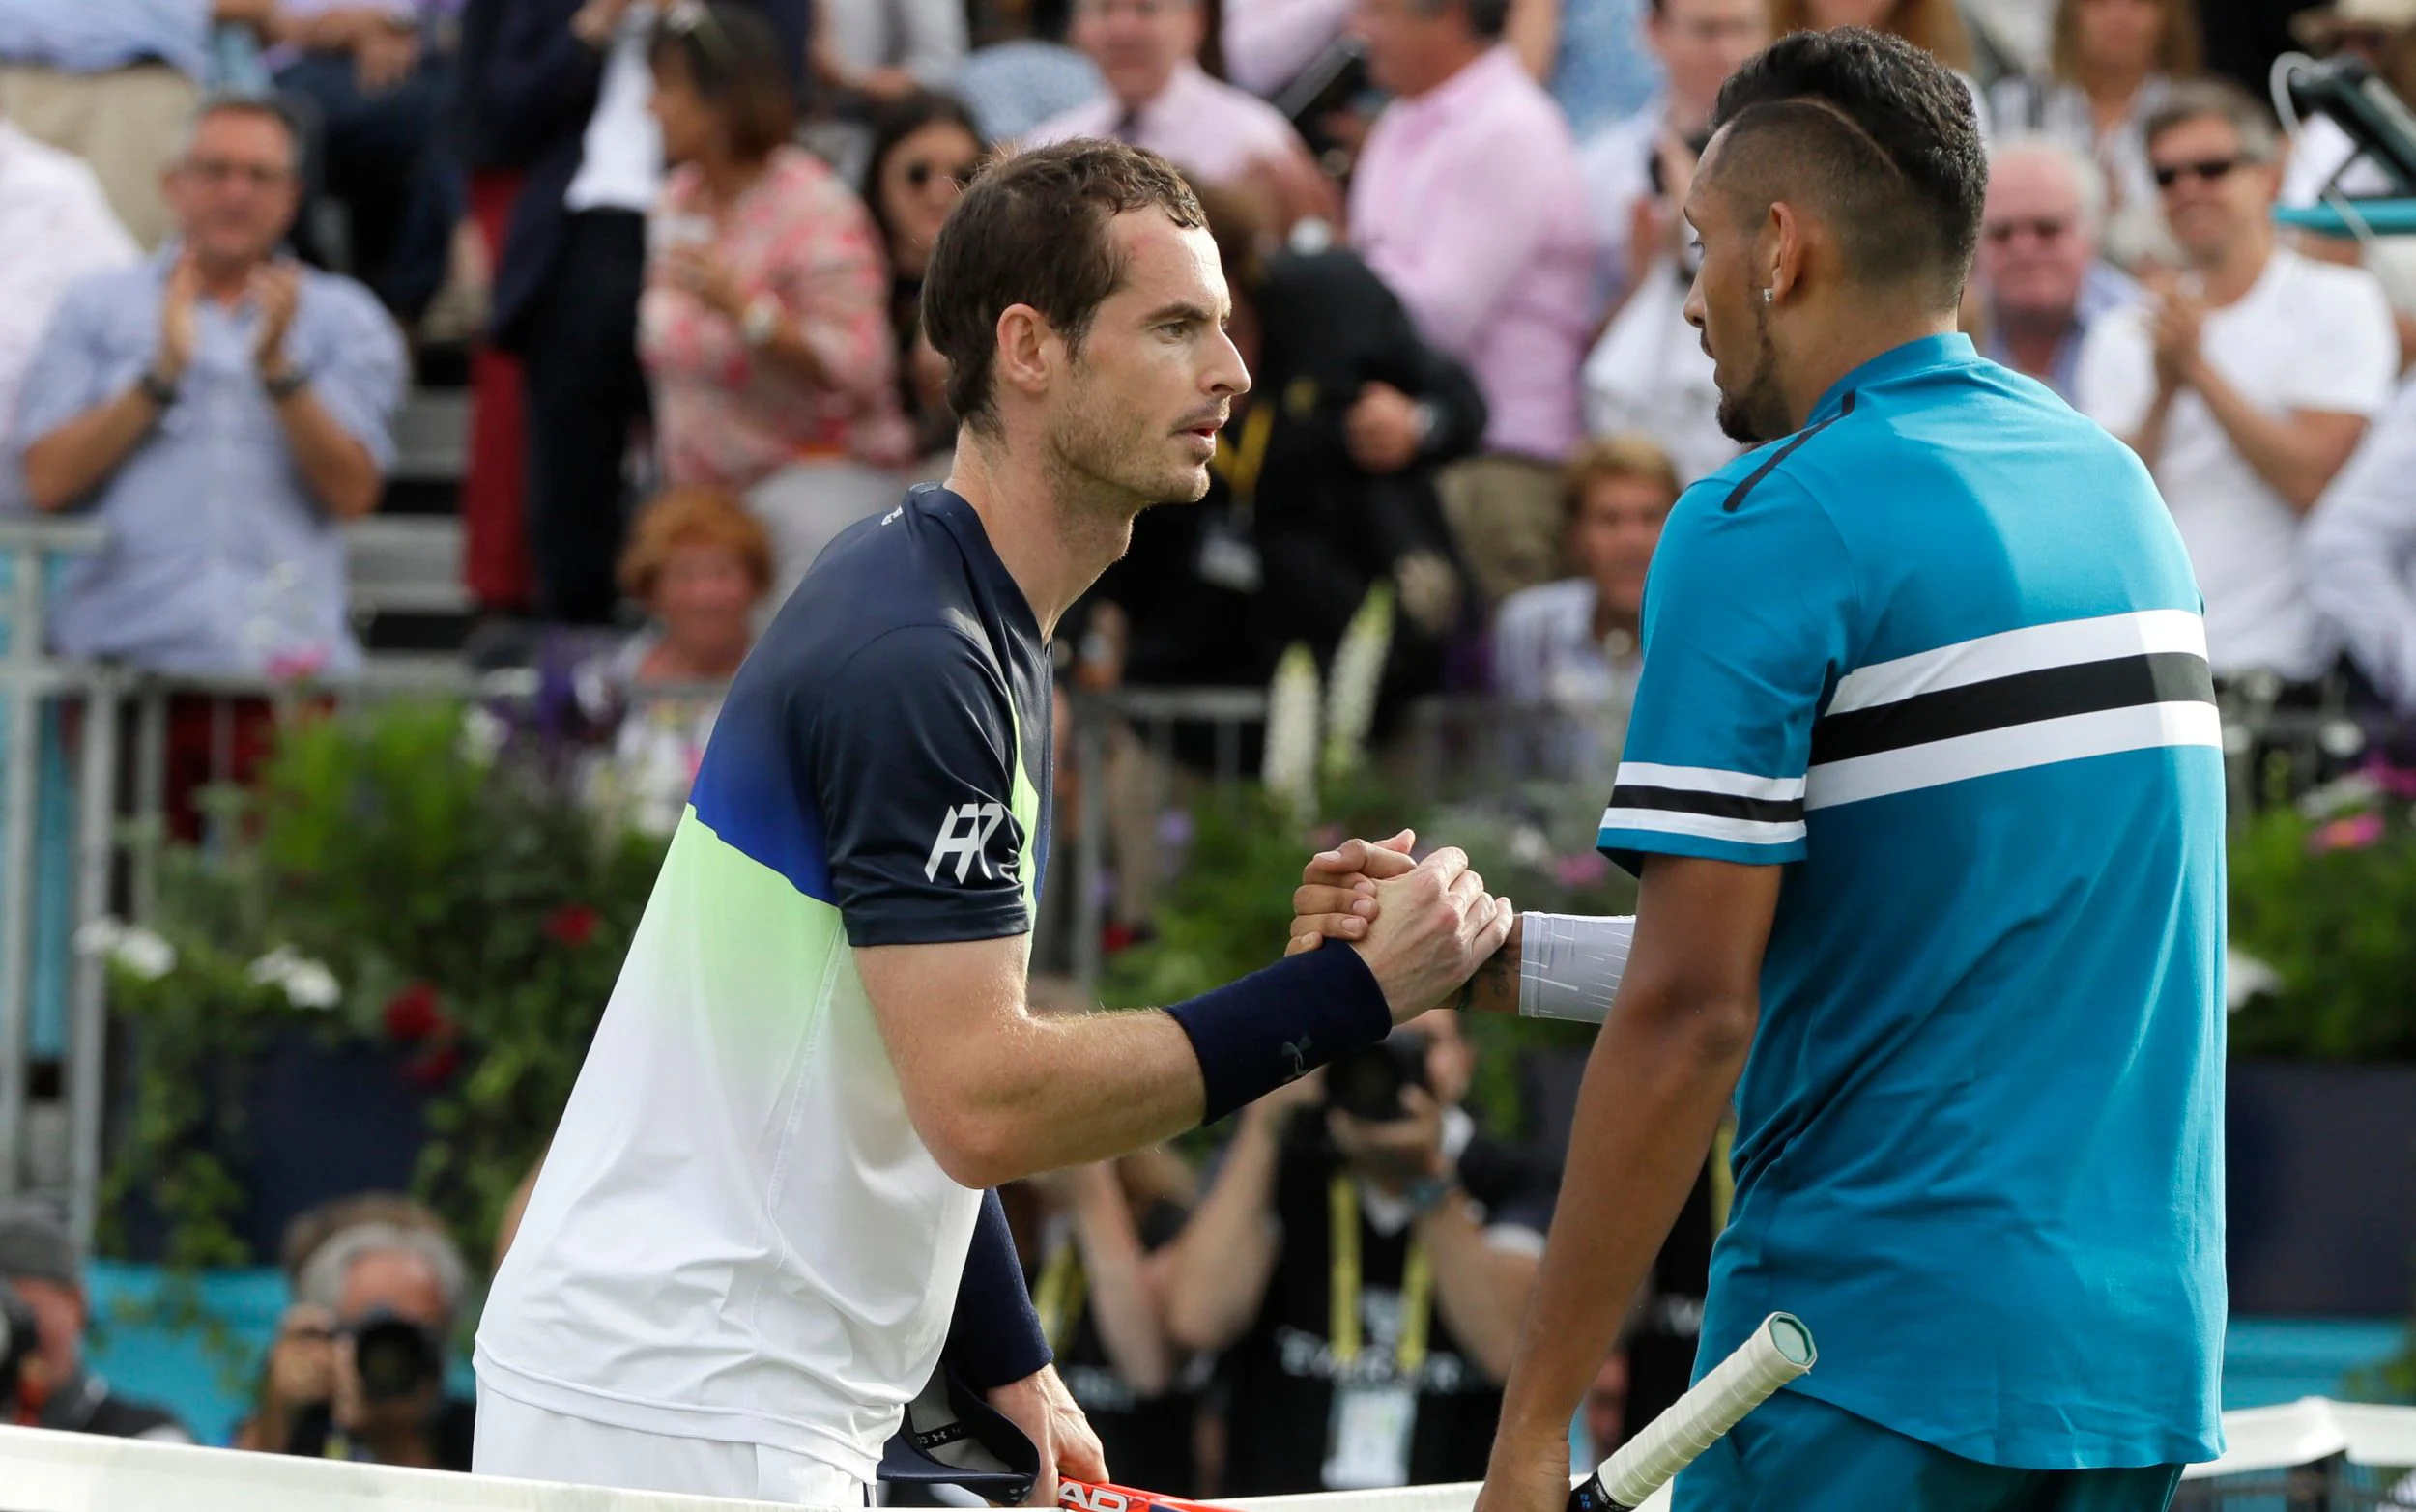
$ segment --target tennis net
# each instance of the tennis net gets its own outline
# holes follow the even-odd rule
[[[0,1427],[0,1512],[775,1512],[775,1504],[510,1480]],[[2416,1512],[2416,1410],[2309,1400],[2225,1414],[2230,1450],[2221,1461],[2190,1469],[2174,1507],[2192,1512]],[[1475,1484],[1231,1500],[1233,1512],[1471,1512]],[[1647,1508],[1666,1506],[1664,1491]]]

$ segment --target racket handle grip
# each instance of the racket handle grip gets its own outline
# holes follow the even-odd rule
[[[1590,1476],[1570,1491],[1567,1503],[1567,1512],[1633,1512],[1624,1504],[1613,1500],[1597,1473]]]

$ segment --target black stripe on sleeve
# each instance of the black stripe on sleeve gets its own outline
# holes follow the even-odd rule
[[[2099,711],[2162,702],[2215,702],[2211,674],[2205,658],[2190,652],[2158,652],[2039,670],[1917,695],[1904,699],[1825,717],[1816,724],[1811,736],[1812,766],[1997,729]]]
[[[1748,493],[1798,448],[1830,425],[1854,413],[1857,391],[1850,390],[1843,396],[1839,413],[1799,432],[1771,453],[1744,479],[1736,486],[1723,502],[1723,511],[1733,513],[1740,506]]]
[[[1802,799],[1774,800],[1671,787],[1618,785],[1610,797],[1609,807],[1678,812],[1762,822],[1792,822],[1803,818]]]

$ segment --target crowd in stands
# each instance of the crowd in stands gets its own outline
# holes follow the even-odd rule
[[[1542,760],[1587,780],[1615,762],[1654,544],[1681,493],[1738,455],[1685,303],[1696,253],[1681,212],[1723,79],[1771,38],[1801,27],[1881,26],[1933,50],[1966,76],[1991,140],[1992,179],[1965,323],[1981,350],[2103,422],[2154,472],[2198,571],[2217,677],[2264,700],[2416,714],[2416,254],[2285,228],[2274,209],[2388,188],[2328,121],[2287,134],[2265,102],[2265,67],[2286,46],[2360,58],[2395,87],[2416,85],[2416,0],[0,0],[0,507],[98,519],[108,544],[70,566],[56,595],[51,649],[175,673],[341,674],[361,660],[346,595],[346,525],[379,508],[405,393],[466,343],[472,420],[460,508],[480,658],[519,655],[536,625],[603,638],[578,687],[610,750],[598,797],[667,830],[713,723],[714,693],[828,540],[949,467],[946,370],[920,328],[921,277],[948,206],[990,155],[1075,135],[1112,135],[1164,154],[1199,186],[1253,383],[1222,439],[1205,500],[1142,516],[1131,550],[1059,630],[1073,688],[1262,686],[1294,644],[1327,662],[1374,587],[1396,604],[1384,699],[1462,691],[1568,716]],[[1034,1184],[1013,1210],[1050,1338],[1125,1478],[1167,1492],[1274,1493],[1476,1476],[1552,1181],[1462,1110],[1475,1054],[1446,1014],[1397,1040],[1418,1066],[1395,1117],[1331,1105],[1331,1077],[1251,1109],[1205,1182],[1163,1153]],[[417,1214],[391,1207],[352,1214],[289,1265],[297,1287],[244,1441],[260,1449],[449,1464],[465,1430],[438,1387],[368,1401],[351,1343],[373,1314],[444,1343],[466,1295],[462,1264]],[[63,1239],[0,1223],[0,1270],[42,1309],[50,1405],[157,1435],[170,1426],[78,1373],[81,1286]],[[1638,1352],[1606,1365],[1588,1421],[1603,1443],[1665,1398],[1667,1370]],[[1116,813],[1126,878],[1150,875],[1152,813]],[[1150,894],[1120,896],[1119,924],[1145,929]]]

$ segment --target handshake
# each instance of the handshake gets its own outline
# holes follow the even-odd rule
[[[1493,898],[1462,850],[1447,846],[1417,862],[1410,857],[1416,836],[1407,830],[1377,843],[1355,840],[1311,858],[1296,892],[1287,956],[1316,949],[1326,940],[1340,941],[1361,954],[1386,998],[1395,1025],[1453,1000],[1510,938],[1517,916],[1510,899]]]

